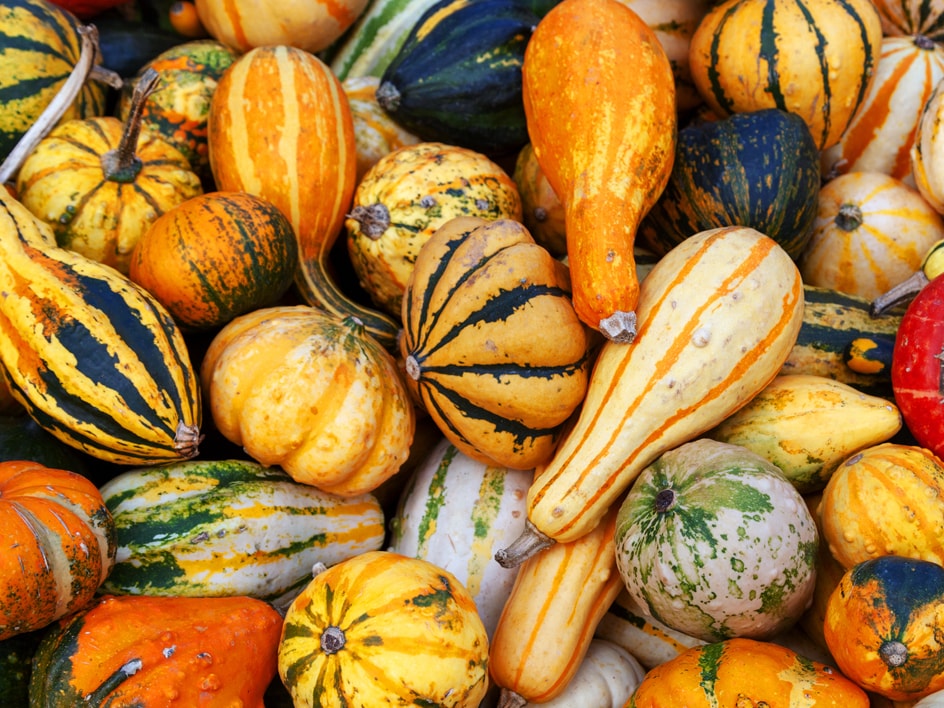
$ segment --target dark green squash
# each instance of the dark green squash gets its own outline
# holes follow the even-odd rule
[[[61,441],[44,429],[24,412],[18,415],[0,416],[0,461],[25,460],[36,462],[48,467],[68,470],[87,476],[88,466],[84,455]],[[1,700],[0,705],[5,705]]]
[[[674,164],[668,185],[641,224],[639,234],[642,241],[658,253],[663,253],[697,232],[713,228],[736,225],[752,227],[774,239],[796,260],[811,237],[820,183],[819,153],[806,123],[797,116],[779,109],[767,109],[748,113],[738,113],[724,119],[690,124],[679,131]]]
[[[383,73],[376,95],[378,103],[399,124],[424,140],[445,142],[492,155],[508,154],[521,148],[528,140],[522,93],[521,69],[526,46],[538,19],[529,3],[522,0],[441,0],[430,7],[415,24],[400,50]]]

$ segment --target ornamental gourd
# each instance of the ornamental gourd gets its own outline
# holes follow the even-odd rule
[[[940,213],[944,213],[944,145],[942,141],[944,135],[944,83],[939,83],[920,112],[916,136],[910,153],[911,176],[920,194]]]
[[[944,47],[923,35],[906,37],[884,37],[873,78],[862,102],[837,143],[823,152],[821,169],[827,179],[838,174],[856,171],[882,172],[913,185],[911,155],[921,114],[935,88],[944,78]]]
[[[845,708],[868,708],[870,704],[868,693],[831,666],[807,658],[788,648],[766,641],[744,638],[734,638],[691,648],[675,658],[651,670],[639,685],[627,708],[660,708],[666,705],[665,696],[672,696],[672,705],[685,705],[689,708],[713,708],[717,706],[789,706],[793,708],[818,708],[824,706],[841,706]]]
[[[202,408],[199,387],[181,330],[153,296],[107,265],[57,246],[51,229],[0,188],[0,281],[10,284],[0,304],[0,368],[15,397],[43,428],[64,442],[100,459],[121,464],[147,465],[188,459],[198,454]]]
[[[21,138],[34,124],[65,83],[80,57],[81,45],[79,24],[74,16],[64,9],[46,0],[5,0],[0,20],[0,45],[11,49],[0,54],[0,73],[4,78],[4,98],[0,105],[0,158],[5,158]],[[62,122],[102,115],[106,108],[107,86],[96,80],[86,80],[77,96],[61,118]]]
[[[563,0],[542,18],[529,42],[522,69],[523,95],[529,136],[538,162],[565,209],[566,236],[575,310],[582,321],[615,342],[631,342],[635,334],[639,284],[634,265],[634,243],[639,223],[667,185],[674,157],[677,117],[672,67],[655,33],[635,12],[617,0]]]
[[[191,331],[218,328],[245,312],[274,305],[290,288],[297,268],[298,246],[291,223],[277,207],[263,198],[244,192],[217,192],[193,197],[165,212],[144,232],[132,251],[129,263],[129,278],[154,294],[182,327]]]
[[[415,428],[415,410],[393,356],[368,335],[356,318],[341,319],[311,307],[301,305],[257,309],[231,321],[214,336],[201,364],[201,377],[216,427],[226,440],[242,447],[250,457],[264,465],[279,465],[296,480],[340,496],[354,496],[370,492],[398,471],[407,459]]]
[[[879,172],[848,172],[826,182],[819,191],[817,212],[811,238],[798,263],[804,282],[809,285],[830,288],[871,300],[905,280],[918,270],[928,249],[944,237],[944,218],[914,189],[890,175]]]
[[[0,640],[45,627],[61,617],[80,610],[89,604],[114,565],[117,547],[114,521],[97,488],[86,478],[76,473],[26,461],[7,461],[0,463],[0,522],[4,526],[5,546],[0,562]]]
[[[880,18],[870,0],[852,0],[840,3],[833,0],[727,0],[713,6],[700,23],[690,42],[690,67],[695,85],[714,115],[721,116],[773,107],[799,115],[808,125],[816,145],[821,151],[836,144],[866,95],[881,51],[882,31]]]
[[[354,315],[388,349],[394,346],[398,325],[390,318],[357,303],[340,288],[330,273],[330,253],[343,227],[356,186],[357,155],[352,115],[343,87],[326,64],[308,52],[290,46],[278,45],[254,48],[239,57],[222,76],[212,97],[208,122],[209,159],[216,187],[223,191],[245,191],[261,197],[278,207],[290,219],[298,238],[299,264],[294,281],[303,301],[339,316]]]
[[[29,689],[30,705],[39,708],[66,708],[81,705],[136,706],[177,704],[201,708],[225,705],[263,708],[263,693],[275,675],[281,616],[270,604],[248,597],[212,598],[105,596],[86,611],[73,615],[50,628],[37,647]]]
[[[944,687],[944,567],[936,562],[889,554],[863,561],[849,568],[830,597],[824,625],[825,639],[839,669],[862,688],[895,701],[916,700]]]
[[[473,459],[516,469],[530,469],[549,460],[565,422],[583,401],[589,375],[591,340],[587,330],[577,317],[569,297],[567,268],[534,242],[522,224],[506,219],[488,222],[474,217],[459,217],[441,226],[421,248],[403,302],[403,329],[400,342],[407,384],[448,440]]]
[[[485,695],[488,683],[488,640],[470,593],[452,574],[427,561],[385,551],[374,551],[359,555],[318,572],[287,610],[278,652],[278,671],[298,708],[328,707],[339,705],[364,708],[386,705],[433,705],[454,708],[477,708]]]
[[[904,36],[923,35],[933,40],[938,41],[944,39],[944,4],[939,0],[872,0],[881,18],[884,33],[888,36]]]
[[[814,521],[800,494],[774,464],[743,447],[701,437],[665,452],[641,473],[620,506],[616,530],[616,562],[624,584],[631,596],[647,613],[676,630],[709,642],[738,636],[768,639],[795,623],[811,601],[815,578],[815,559],[819,536]]]
[[[787,253],[770,238],[750,228],[729,227],[697,233],[662,257],[643,280],[640,297],[638,337],[631,346],[605,341],[597,354],[586,395],[574,425],[566,431],[551,460],[539,470],[529,491],[527,532],[497,556],[499,562],[513,564],[551,543],[576,538],[594,528],[640,473],[662,453],[700,435],[743,406],[777,375],[795,342],[803,317],[803,289],[799,272]]]
[[[939,532],[939,521],[944,513],[944,462],[926,448],[898,443],[884,443],[869,447],[851,456],[835,470],[823,492],[819,510],[824,539],[835,559],[845,568],[880,555],[891,554],[921,559],[944,564],[944,539]]]
[[[16,177],[16,191],[19,199],[35,216],[50,224],[60,245],[111,266],[126,275],[131,251],[144,232],[162,213],[182,202],[202,193],[202,184],[187,159],[177,148],[154,132],[141,130],[141,112],[147,98],[156,87],[160,77],[155,71],[144,75],[135,88],[134,105],[125,124],[112,116],[100,116],[63,123],[40,141],[23,163]]]
[[[910,302],[902,318],[892,357],[892,387],[906,424],[919,444],[927,448],[939,457],[944,456],[944,408],[941,404],[944,394],[942,387],[942,364],[941,353],[944,349],[944,278],[939,275],[932,280]]]
[[[399,318],[404,294],[420,250],[437,229],[453,218],[463,216],[487,219],[521,219],[521,201],[514,181],[500,166],[482,153],[460,146],[436,142],[421,142],[401,147],[379,159],[360,181],[354,194],[352,207],[345,221],[349,257],[361,286],[380,309]]]

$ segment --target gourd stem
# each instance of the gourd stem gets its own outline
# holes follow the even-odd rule
[[[878,653],[880,657],[889,669],[893,669],[904,665],[908,659],[908,651],[906,646],[900,641],[885,641],[879,648]]]
[[[878,317],[891,309],[912,299],[930,282],[923,270],[919,270],[902,282],[876,297],[870,304],[870,317]]]
[[[401,96],[397,88],[391,82],[387,81],[380,84],[375,93],[375,99],[382,109],[389,113],[395,113],[399,107]]]
[[[329,625],[322,633],[320,639],[320,647],[325,654],[334,654],[341,650],[345,645],[346,641],[345,635],[342,629],[334,625]]]
[[[129,183],[135,180],[142,167],[141,161],[135,154],[140,133],[143,114],[147,99],[156,88],[160,80],[160,74],[152,67],[148,67],[134,86],[129,114],[118,147],[102,155],[101,162],[105,178],[112,181]]]
[[[863,219],[861,209],[856,204],[843,204],[840,208],[834,220],[837,226],[843,230],[849,232],[854,230],[861,226]]]
[[[351,212],[348,217],[358,222],[364,235],[373,240],[378,240],[388,228],[391,223],[390,213],[387,207],[382,203],[376,203],[366,206],[357,205]]]
[[[203,441],[204,436],[200,434],[199,425],[188,425],[180,421],[175,431],[174,446],[176,452],[184,459],[189,459],[195,457],[198,453],[199,444]]]
[[[497,708],[520,708],[526,705],[528,701],[525,697],[514,691],[506,688],[502,688],[498,700]]]
[[[635,339],[636,331],[636,316],[634,312],[617,311],[601,320],[599,324],[599,331],[610,341],[617,343],[622,343],[629,344]]]
[[[524,531],[508,547],[497,551],[494,558],[503,568],[512,568],[516,567],[531,557],[554,544],[554,540],[543,533],[529,520],[526,520]]]
[[[95,59],[98,53],[98,31],[94,25],[79,26],[80,55],[72,71],[57,93],[39,116],[20,139],[0,165],[0,183],[6,183],[17,173],[26,157],[32,153],[37,145],[56,125],[78,96],[93,69]]]

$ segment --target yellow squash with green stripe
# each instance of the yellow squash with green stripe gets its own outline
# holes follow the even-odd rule
[[[592,530],[643,469],[660,454],[698,436],[746,404],[776,376],[795,342],[803,317],[803,290],[800,274],[790,256],[769,237],[747,227],[726,227],[697,233],[664,256],[645,277],[640,297],[637,339],[629,345],[606,341],[599,352],[579,416],[529,490],[527,530],[512,546],[498,553],[500,563],[514,565],[551,543],[576,539]]]
[[[197,381],[182,334],[167,311],[152,296],[112,268],[67,249],[59,248],[49,227],[38,220],[4,189],[0,189],[0,282],[4,285],[0,304],[0,363],[13,394],[41,426],[67,444],[98,458],[115,463],[141,465],[178,461],[196,456],[200,438],[201,404]]]

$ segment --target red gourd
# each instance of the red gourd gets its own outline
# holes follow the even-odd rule
[[[940,456],[944,456],[944,367],[942,356],[944,349],[944,275],[932,279],[915,297],[908,306],[900,322],[892,357],[891,380],[895,398],[907,426],[918,443]]]

